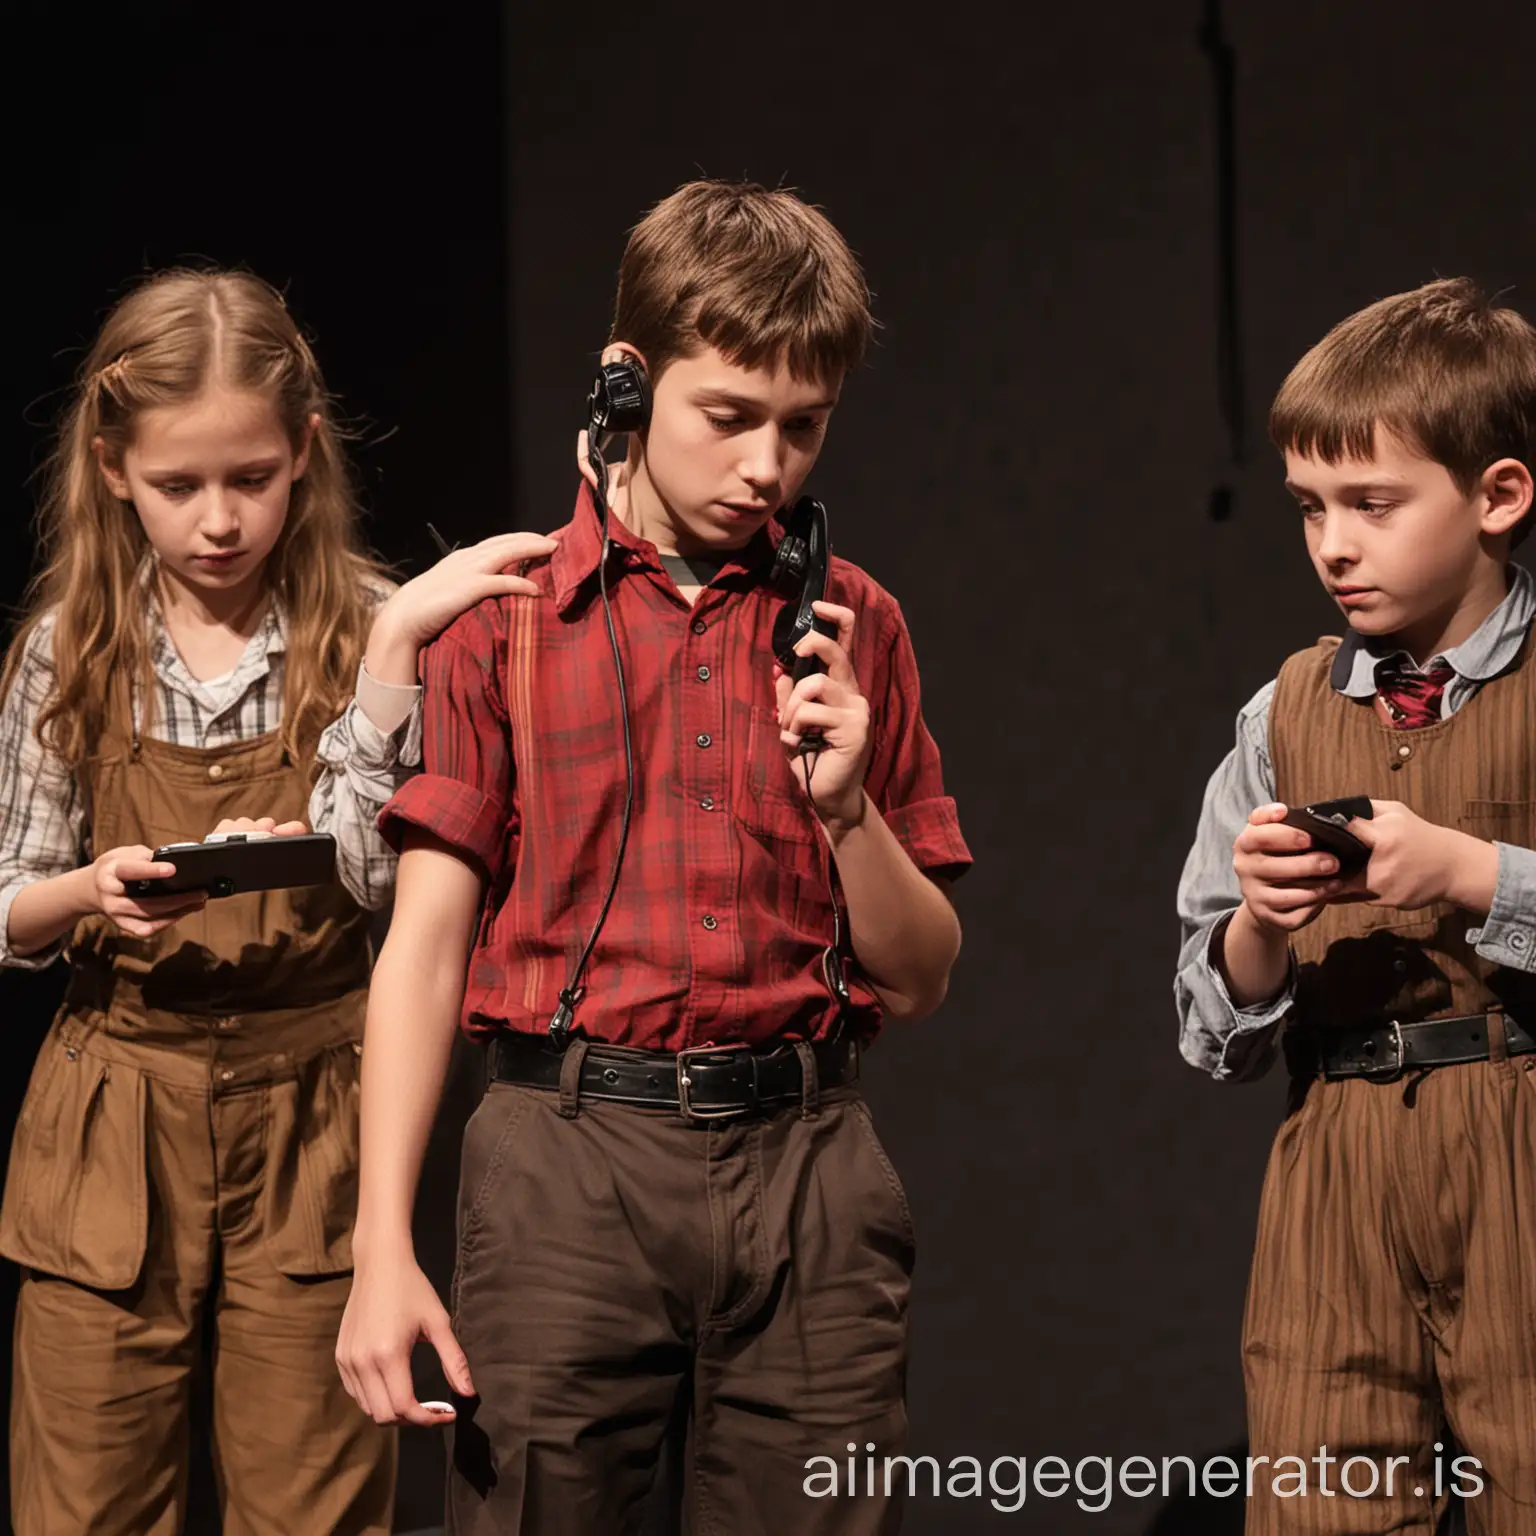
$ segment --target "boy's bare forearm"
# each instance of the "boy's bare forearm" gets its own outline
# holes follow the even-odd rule
[[[442,1091],[456,1029],[464,971],[461,957],[431,959],[416,953],[414,944],[386,945],[373,971],[361,1076],[361,1162],[359,1204],[354,1241],[359,1267],[410,1246],[411,1214],[425,1150]]]
[[[918,869],[866,794],[859,819],[847,825],[831,824],[826,828],[847,906],[852,948],[860,966],[891,1017],[918,1018],[932,1012],[942,1002],[962,938],[957,916],[945,893]]]
[[[482,888],[477,875],[434,838],[412,830],[400,861],[396,908],[389,933],[372,975],[362,1063],[359,1208],[353,1240],[360,1271],[410,1252],[412,1209],[425,1151],[446,1076],[463,993],[469,948]]]

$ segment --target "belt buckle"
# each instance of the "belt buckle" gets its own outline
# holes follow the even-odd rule
[[[1360,1074],[1368,1081],[1383,1084],[1393,1082],[1401,1076],[1405,1068],[1405,1048],[1400,1021],[1393,1020],[1390,1026],[1396,1059],[1388,1065],[1379,1067],[1373,1065]]]
[[[756,1058],[750,1046],[739,1042],[725,1045],[704,1044],[677,1051],[676,1058],[679,1108],[685,1119],[700,1121],[712,1121],[732,1118],[751,1113],[756,1107]],[[692,1081],[688,1068],[695,1058],[714,1057],[729,1057],[738,1055],[746,1057],[752,1064],[748,1101],[745,1105],[715,1109],[699,1109],[694,1106],[691,1097]]]

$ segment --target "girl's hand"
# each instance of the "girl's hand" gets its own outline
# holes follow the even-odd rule
[[[307,833],[308,829],[304,821],[290,821],[279,824],[271,817],[223,819],[217,825],[209,836],[236,833],[264,833],[279,836],[284,836]]]
[[[99,856],[89,868],[90,891],[94,911],[112,920],[121,931],[135,938],[147,938],[159,933],[181,918],[204,907],[207,897],[205,892],[188,892],[162,897],[135,897],[127,895],[125,881],[166,877],[176,873],[174,864],[155,862],[152,849],[140,844],[111,849]]]
[[[368,648],[370,674],[381,681],[395,681],[381,676],[372,664],[376,639],[418,651],[462,613],[489,597],[507,595],[538,596],[538,586],[521,576],[507,573],[507,567],[552,554],[559,542],[553,537],[527,532],[496,535],[468,548],[455,550],[393,593],[375,617]]]

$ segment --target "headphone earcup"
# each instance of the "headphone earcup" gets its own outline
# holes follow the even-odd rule
[[[590,430],[606,435],[642,432],[649,424],[652,402],[649,380],[645,370],[633,360],[602,365],[592,384],[587,400],[587,412]]]

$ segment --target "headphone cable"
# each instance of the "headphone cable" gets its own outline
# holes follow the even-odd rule
[[[625,673],[609,594],[608,571],[612,545],[608,468],[594,423],[588,434],[588,459],[596,480],[595,499],[602,526],[603,539],[599,565],[599,586],[617,682],[623,732],[626,779],[625,798],[618,845],[606,893],[600,911],[566,987],[559,993],[559,1003],[549,1025],[550,1037],[562,1048],[567,1044],[574,1022],[575,1011],[585,993],[583,979],[596,942],[606,922],[617,889],[631,826],[635,789],[635,769]]]

